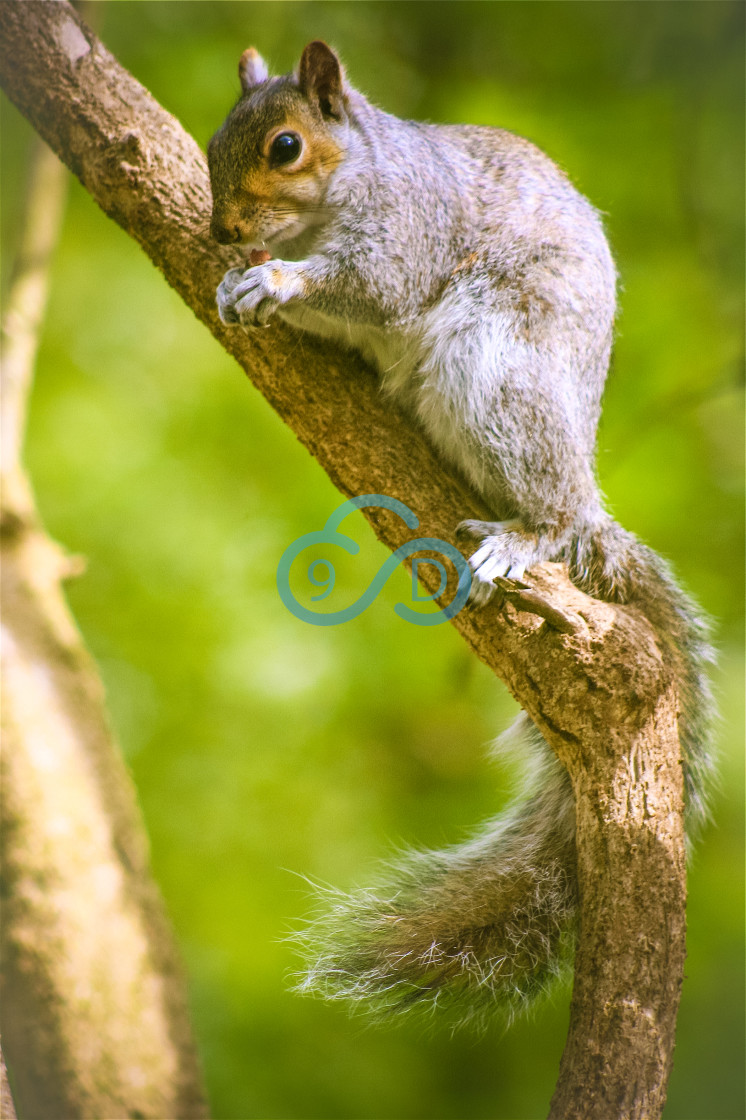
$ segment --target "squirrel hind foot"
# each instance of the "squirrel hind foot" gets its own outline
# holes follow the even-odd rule
[[[492,581],[497,578],[521,580],[526,570],[542,558],[539,553],[539,543],[537,535],[526,531],[518,520],[487,522],[469,520],[459,524],[457,534],[461,536],[467,535],[479,538],[479,545],[468,561],[474,577],[469,601],[475,605],[482,605],[490,599],[495,589]]]

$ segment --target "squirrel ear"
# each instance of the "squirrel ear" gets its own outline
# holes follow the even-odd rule
[[[339,120],[344,116],[344,104],[343,71],[338,57],[326,43],[320,40],[314,40],[304,48],[300,61],[299,80],[301,89],[309,99],[317,101],[323,115]]]
[[[265,63],[255,48],[249,47],[243,53],[239,61],[238,72],[241,85],[244,92],[248,93],[252,88],[268,79],[268,71]]]

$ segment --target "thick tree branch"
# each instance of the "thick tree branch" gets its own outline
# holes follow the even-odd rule
[[[15,1101],[23,1117],[199,1117],[207,1114],[190,1030],[184,985],[171,932],[148,867],[147,844],[131,783],[109,731],[100,681],[62,598],[61,583],[71,563],[43,531],[20,460],[27,400],[46,299],[47,276],[66,197],[68,171],[40,140],[34,152],[22,237],[2,329],[3,446],[1,463],[3,756],[2,761],[2,863],[4,900],[2,930],[2,1029]],[[13,1116],[13,1103],[2,1065],[2,1117]]]
[[[569,624],[557,627],[535,613],[530,601],[506,597],[482,610],[463,610],[453,623],[478,656],[500,676],[533,718],[570,772],[577,795],[581,930],[570,1031],[552,1116],[655,1117],[662,1107],[670,1064],[684,953],[684,850],[681,818],[682,785],[672,670],[650,624],[637,610],[596,602],[576,589],[559,566],[546,565],[531,574],[532,585]],[[380,492],[403,500],[421,519],[417,533],[452,540],[454,527],[462,518],[485,516],[477,498],[437,460],[424,438],[378,394],[374,377],[357,358],[277,325],[250,338],[219,323],[213,298],[217,282],[236,257],[208,240],[209,190],[204,157],[193,140],[113,58],[66,3],[1,3],[3,45],[0,80],[7,93],[112,218],[137,240],[170,283],[228,351],[346,495]],[[378,537],[394,549],[409,535],[397,517],[384,510],[366,511]]]

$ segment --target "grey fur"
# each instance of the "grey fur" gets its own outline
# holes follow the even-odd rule
[[[318,42],[305,49],[300,75],[269,79],[246,93],[211,142],[209,154],[217,235],[256,248],[282,246],[282,259],[227,274],[217,293],[222,319],[257,328],[275,313],[296,327],[336,340],[362,353],[379,371],[384,391],[422,427],[442,455],[468,478],[492,510],[494,522],[464,524],[481,542],[472,558],[477,602],[490,596],[494,576],[518,577],[542,560],[566,561],[575,582],[594,596],[639,604],[660,632],[683,656],[681,731],[690,819],[704,815],[712,703],[704,667],[711,657],[704,620],[694,604],[679,590],[666,564],[605,512],[594,469],[596,433],[612,340],[617,276],[599,216],[551,160],[527,141],[500,129],[405,122],[377,109],[345,82],[334,54]],[[349,895],[307,934],[312,960],[303,987],[331,997],[366,998],[382,1010],[423,1002],[461,1004],[463,1020],[499,999],[511,1010],[521,1007],[564,968],[574,936],[576,901],[573,805],[570,782],[533,729],[524,739],[542,742],[541,786],[513,811],[463,847],[406,857],[378,891]],[[279,122],[290,121],[302,137],[306,154],[320,145],[325,154],[312,178],[299,172],[262,193],[262,141]],[[313,64],[321,57],[331,100],[320,95]],[[272,191],[282,192],[283,206],[275,206]]]

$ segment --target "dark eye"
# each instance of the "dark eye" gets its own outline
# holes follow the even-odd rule
[[[288,164],[296,160],[300,154],[302,145],[300,137],[296,133],[290,132],[286,132],[278,135],[273,141],[270,148],[270,159],[273,166]]]

